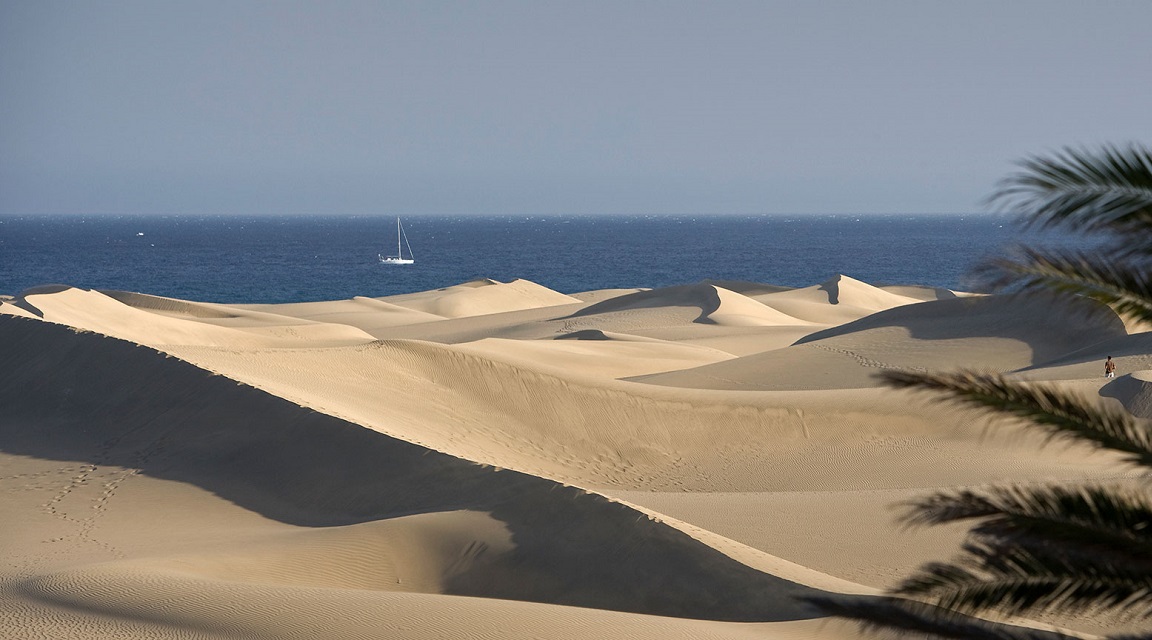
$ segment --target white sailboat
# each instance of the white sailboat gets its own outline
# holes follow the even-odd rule
[[[403,231],[399,216],[397,219],[397,251],[395,256],[385,256],[378,253],[378,257],[381,263],[392,265],[405,265],[414,264],[414,257],[406,236]],[[402,250],[402,244],[408,248],[408,256],[406,259]]]

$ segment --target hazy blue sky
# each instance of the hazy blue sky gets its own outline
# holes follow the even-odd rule
[[[0,0],[0,214],[59,212],[114,213],[275,213],[420,214],[938,212],[973,212],[1017,158],[1070,145],[1152,140],[1152,1],[978,1],[603,2],[195,1]]]

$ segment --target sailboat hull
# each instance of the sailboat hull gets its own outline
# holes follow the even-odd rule
[[[379,258],[381,263],[385,264],[396,265],[407,265],[414,264],[414,259],[409,259],[394,257],[389,256],[389,257],[380,256]]]

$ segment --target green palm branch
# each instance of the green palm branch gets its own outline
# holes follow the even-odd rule
[[[979,520],[970,533],[987,544],[1009,538],[1027,547],[1035,557],[1047,556],[1051,548],[1058,547],[1061,562],[1074,556],[1152,572],[1152,507],[1143,494],[1119,487],[1107,486],[1064,487],[1060,486],[997,486],[982,491],[966,490],[939,493],[907,503],[903,522],[911,526],[928,526],[968,520]]]

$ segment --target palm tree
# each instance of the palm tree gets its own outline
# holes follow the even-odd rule
[[[1135,619],[1152,619],[1152,495],[1147,486],[1109,484],[1077,485],[999,485],[987,489],[943,491],[906,504],[903,521],[914,526],[966,521],[974,524],[959,556],[951,562],[928,563],[891,590],[889,599],[820,599],[815,602],[830,614],[856,619],[869,628],[960,638],[1034,638],[1039,632],[1016,627],[987,625],[964,614],[1033,614],[1041,612],[1109,612]],[[1069,229],[1112,241],[1107,252],[1070,249],[1021,248],[1017,255],[992,261],[980,269],[994,289],[1089,298],[1108,305],[1123,317],[1152,322],[1152,151],[1137,145],[1096,150],[1067,149],[1050,157],[1033,157],[1020,163],[1021,171],[1006,178],[990,201],[1018,211],[1027,227]],[[1049,438],[1120,452],[1128,464],[1152,472],[1152,421],[1136,418],[1126,412],[1052,386],[1022,382],[994,374],[966,371],[928,374],[888,371],[881,375],[888,386],[928,392],[938,400],[977,408],[1045,432]]]

